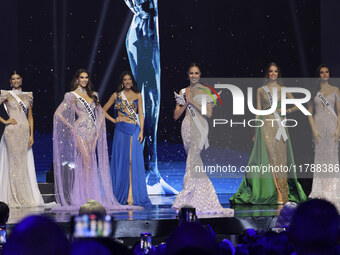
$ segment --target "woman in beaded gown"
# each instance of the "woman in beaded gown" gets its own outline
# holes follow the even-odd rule
[[[53,151],[55,183],[55,191],[57,203],[61,205],[63,209],[73,209],[78,210],[80,206],[86,203],[89,198],[101,202],[106,209],[139,209],[135,207],[127,207],[120,204],[116,199],[113,194],[109,165],[106,135],[105,116],[103,111],[98,101],[98,94],[92,91],[92,84],[88,72],[84,69],[79,69],[75,74],[71,83],[71,92],[66,93],[62,102],[54,114],[53,139]]]
[[[114,194],[119,202],[123,204],[147,206],[152,206],[147,192],[143,153],[143,137],[144,121],[142,95],[138,92],[137,84],[133,76],[130,72],[125,71],[121,73],[117,92],[112,94],[108,102],[104,105],[103,109],[106,115],[106,118],[115,124],[115,128],[113,141],[111,163],[111,170],[112,182]],[[114,104],[115,112],[115,118],[113,118],[106,112]],[[139,119],[140,126],[137,124]]]
[[[188,71],[188,76],[190,80],[190,86],[181,90],[179,95],[175,94],[177,104],[174,113],[174,119],[177,120],[185,111],[185,116],[182,122],[181,132],[185,150],[187,154],[186,167],[183,183],[183,190],[177,194],[176,198],[172,206],[172,208],[177,210],[186,205],[190,205],[196,208],[196,212],[201,214],[206,213],[218,213],[234,216],[234,210],[229,208],[223,208],[220,204],[213,185],[205,172],[195,171],[195,166],[203,166],[203,163],[200,154],[204,146],[208,148],[208,124],[206,119],[201,114],[201,109],[202,93],[205,93],[200,89],[210,90],[199,83],[199,81],[201,74],[199,67],[195,64],[191,64]],[[207,116],[211,118],[212,112],[212,104],[207,99]],[[195,120],[192,118],[198,118]]]
[[[38,188],[32,151],[33,139],[33,118],[32,114],[33,100],[32,92],[23,92],[21,87],[22,85],[22,78],[15,70],[10,77],[10,82],[13,90],[1,90],[0,99],[0,104],[4,103],[10,119],[6,120],[0,117],[0,121],[6,125],[1,141],[0,148],[0,200],[8,203],[10,207],[28,207],[43,206],[44,204],[42,197]]]
[[[312,198],[321,198],[326,199],[336,204],[339,209],[340,203],[340,185],[336,169],[339,171],[338,146],[340,123],[340,119],[337,114],[340,112],[340,92],[338,88],[329,84],[330,73],[328,66],[322,65],[317,68],[317,75],[320,79],[320,83],[317,85],[312,93],[312,99],[309,105],[309,111],[315,116],[308,116],[310,125],[313,133],[315,146],[315,155],[314,162],[316,169],[321,169],[326,171],[315,171],[313,178],[312,191],[309,197]]]
[[[247,172],[236,193],[230,199],[231,204],[283,204],[289,201],[296,202],[303,202],[306,198],[305,194],[294,172],[287,173],[284,171],[271,171],[266,172]],[[288,166],[295,166],[293,153],[288,131],[282,125],[275,121],[266,121],[266,119],[282,119],[277,110],[273,114],[258,116],[256,117],[264,123],[262,127],[257,127],[255,131],[255,135],[253,139],[254,145],[248,164],[250,168],[254,167],[258,170],[260,166],[270,166],[275,167]],[[278,99],[277,109],[281,109],[281,91],[282,87],[277,79],[281,77],[280,67],[275,63],[270,63],[266,69],[266,77],[268,81],[265,86],[260,87],[257,91],[257,108],[258,110],[271,108],[272,103],[271,100],[274,89],[277,91]],[[288,114],[299,109],[295,106],[286,110]],[[286,98],[293,98],[292,94],[288,93]]]

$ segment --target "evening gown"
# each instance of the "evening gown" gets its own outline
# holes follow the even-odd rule
[[[43,206],[44,204],[42,197],[37,184],[32,149],[28,149],[29,139],[30,135],[29,124],[26,114],[19,105],[18,101],[9,93],[9,91],[1,90],[0,103],[5,103],[9,117],[16,120],[17,124],[16,125],[10,124],[5,127],[4,133],[1,139],[0,152],[0,201],[6,202],[11,207],[26,207]],[[33,105],[33,97],[32,92],[24,92],[17,90],[12,90],[21,100],[28,110],[28,107]]]
[[[94,101],[86,105],[72,93],[69,92],[65,94],[63,101],[57,109],[54,115],[53,140],[54,173],[55,177],[55,190],[57,203],[61,205],[63,209],[69,209],[78,210],[80,206],[86,203],[88,199],[93,199],[101,203],[107,210],[114,209],[138,209],[140,208],[129,206],[131,207],[121,205],[116,199],[113,194],[110,172],[106,136],[105,115],[100,105],[96,105]]]
[[[339,163],[338,156],[338,142],[335,142],[333,136],[337,126],[337,119],[323,104],[316,95],[314,99],[315,111],[314,119],[315,127],[321,135],[318,143],[315,143],[315,155],[314,162],[316,166],[325,166],[330,171],[330,165],[334,166]],[[327,173],[319,172],[315,171],[313,178],[312,191],[309,197],[312,198],[321,198],[326,199],[336,204],[339,209],[340,201],[340,185],[338,177],[339,172],[332,172],[328,171]],[[339,104],[340,99],[335,91],[326,97],[326,98],[333,110],[337,100]]]
[[[127,110],[122,98],[121,93],[117,93],[117,99],[114,106],[115,110],[115,114],[117,117],[118,112],[131,119],[135,123],[118,122],[115,127],[112,150],[111,167],[111,172],[114,195],[120,203],[125,204],[127,203],[130,184],[132,188],[133,205],[150,206],[152,205],[148,196],[146,185],[146,179],[143,154],[143,144],[137,140],[140,132],[140,127],[137,122],[133,120],[131,113]],[[138,98],[130,103],[131,108],[137,113]],[[131,177],[131,184],[130,181],[130,175]]]
[[[202,139],[207,140],[207,137],[202,137],[201,133],[195,124],[187,108],[186,111],[185,116],[182,122],[181,131],[182,138],[185,150],[187,154],[185,174],[183,181],[183,190],[177,194],[176,198],[171,208],[178,209],[184,206],[189,205],[195,208],[197,213],[202,214],[214,213],[219,214],[227,214],[231,216],[234,214],[234,210],[229,208],[223,208],[220,203],[216,194],[215,188],[205,172],[201,171],[195,171],[195,166],[200,166],[200,169],[203,169],[203,163],[200,154],[202,150],[201,143]],[[205,130],[208,131],[208,121],[194,108],[192,108],[195,114]],[[201,105],[201,101],[198,94],[193,98],[197,103]]]
[[[298,202],[298,203],[306,200],[306,196],[300,184],[297,180],[295,171],[293,171],[286,173],[282,171],[276,172],[272,172],[261,173],[257,172],[247,172],[237,191],[230,199],[230,204],[278,204],[277,190],[275,185],[275,181],[282,196],[283,204],[289,201]],[[259,119],[263,119],[264,125],[261,127],[257,127],[256,130],[254,146],[248,163],[248,167],[270,166],[287,166],[292,168],[295,165],[294,160],[293,152],[289,136],[288,130],[285,128],[288,138],[285,142],[281,136],[279,141],[275,137],[278,130],[278,125],[276,121],[266,121],[266,119],[275,119],[274,114],[269,115],[259,116]],[[271,104],[267,94],[262,88],[261,91],[261,95],[262,109],[269,109]],[[281,94],[278,89],[278,108],[280,108]]]

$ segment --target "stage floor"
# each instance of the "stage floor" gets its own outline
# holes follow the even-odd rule
[[[178,224],[177,217],[177,212],[170,207],[176,196],[150,196],[153,204],[152,208],[141,211],[123,211],[111,212],[110,214],[114,216],[115,222],[115,226],[114,237],[120,238],[129,237],[139,237],[141,232],[150,232],[154,236],[167,236],[175,229]],[[217,234],[230,235],[237,235],[242,233],[242,231],[248,228],[252,228],[265,231],[274,226],[278,214],[282,206],[235,206],[235,215],[232,217],[221,214],[198,214],[199,221],[203,224],[209,224]],[[72,215],[77,215],[77,211],[63,211],[53,212],[47,208],[35,208],[17,209],[11,208],[10,217],[7,228],[11,229],[23,218],[29,215],[36,214],[43,214],[54,219],[67,235],[69,234],[70,226],[69,222]],[[231,206],[226,202],[232,194],[219,194],[219,198],[222,203],[223,207],[227,208]]]
[[[153,236],[164,237],[169,235],[175,229],[178,224],[176,211],[170,208],[176,196],[150,195],[150,198],[153,205],[152,208],[141,211],[119,211],[111,213],[114,217],[115,221],[115,226],[114,237],[123,238],[135,238],[139,237],[141,232],[150,232]],[[203,224],[209,224],[217,234],[228,235],[236,235],[241,234],[244,229],[251,228],[265,231],[274,226],[281,207],[277,206],[236,206],[234,217],[226,217],[226,215],[212,214],[202,214],[198,215],[199,221]],[[158,168],[160,173],[163,178],[170,186],[179,191],[183,189],[183,177],[185,173],[186,155],[184,151],[183,144],[172,144],[162,143],[158,145]],[[68,236],[70,229],[70,217],[79,213],[76,211],[61,211],[55,212],[50,209],[45,208],[29,208],[25,209],[11,209],[8,229],[11,229],[23,218],[28,215],[37,214],[43,214],[48,216],[55,220],[63,229]],[[38,183],[44,183],[46,180],[46,172],[51,168],[52,162],[52,144],[51,134],[37,135],[34,150]],[[243,174],[237,174],[235,175],[210,176],[221,204],[226,208],[230,208],[229,199],[237,190],[243,178]],[[249,157],[247,153],[239,152],[235,152],[228,150],[219,158],[227,158],[229,163],[235,166],[246,165]],[[151,185],[156,182],[156,175],[150,175],[149,182]],[[209,150],[201,157],[209,157]],[[216,151],[210,150],[210,153],[216,153]],[[110,149],[110,139],[108,148]],[[52,191],[46,194],[53,193]]]

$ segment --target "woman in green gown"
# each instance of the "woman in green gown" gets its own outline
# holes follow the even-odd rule
[[[297,180],[295,171],[285,172],[280,169],[286,166],[292,170],[295,164],[290,140],[288,130],[281,126],[275,121],[269,121],[269,119],[284,119],[279,115],[281,106],[281,86],[278,81],[281,75],[279,66],[275,63],[270,63],[267,67],[265,72],[268,82],[257,90],[257,110],[270,109],[272,102],[273,89],[277,91],[278,104],[276,112],[274,114],[258,116],[256,118],[263,121],[263,127],[256,127],[255,137],[253,138],[254,146],[248,164],[248,168],[258,169],[262,166],[270,166],[280,171],[255,172],[257,171],[247,172],[236,193],[230,199],[230,204],[283,204],[289,201],[300,202],[305,200],[306,196],[301,186]],[[299,109],[295,106],[286,110],[288,114]],[[286,98],[293,98],[293,96],[289,93]]]

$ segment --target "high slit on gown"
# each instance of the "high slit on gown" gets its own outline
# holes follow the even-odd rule
[[[143,154],[143,144],[138,142],[138,138],[140,131],[140,127],[136,122],[132,123],[124,122],[118,122],[115,127],[112,150],[111,165],[111,170],[112,182],[114,194],[119,202],[123,204],[131,203],[131,204],[143,206],[151,206],[151,202],[148,196],[146,185],[146,179]],[[123,100],[119,92],[114,106],[116,114],[119,112],[131,120],[134,120],[122,101]],[[137,111],[138,100],[137,99],[130,103],[134,111]]]

